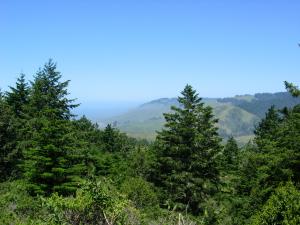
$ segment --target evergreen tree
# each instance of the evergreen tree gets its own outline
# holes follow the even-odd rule
[[[0,92],[0,180],[5,180],[10,176],[13,171],[15,167],[14,157],[15,153],[14,149],[15,147],[15,142],[16,132],[12,115],[13,114],[11,109],[5,100],[3,95],[1,91]]]
[[[238,198],[243,199],[243,203],[239,207],[240,209],[235,217],[243,218],[244,223],[248,223],[251,216],[259,211],[263,205],[269,198],[280,183],[288,181],[291,178],[290,173],[284,165],[286,158],[281,150],[277,147],[280,130],[284,121],[284,117],[281,118],[277,110],[273,107],[271,107],[266,114],[265,118],[261,120],[254,133],[255,133],[254,144],[247,147],[242,154],[239,170],[239,178],[236,183],[235,187]]]
[[[118,142],[117,137],[117,131],[110,125],[112,124],[108,124],[105,128],[102,136],[102,140],[104,144],[104,150],[110,152],[118,151],[118,145],[117,147]]]
[[[255,131],[255,141],[256,145],[253,150],[246,153],[241,163],[240,174],[240,182],[237,186],[237,191],[241,198],[247,199],[241,208],[241,214],[248,219],[254,214],[262,216],[260,212],[263,206],[271,197],[279,185],[287,183],[290,180],[298,184],[300,180],[300,128],[300,107],[299,105],[290,110],[286,108],[282,111],[282,115],[273,107],[270,108],[265,117],[258,126]],[[275,217],[269,217],[268,221]],[[296,89],[291,92],[293,93]]]
[[[224,148],[223,153],[224,168],[226,168],[230,170],[232,169],[236,169],[237,168],[238,160],[239,149],[238,145],[236,141],[233,137],[230,137],[227,142]]]
[[[117,128],[112,127],[112,125],[108,124],[105,128],[102,134],[102,138],[101,138],[103,146],[103,150],[107,152],[115,153],[119,152],[125,153],[131,151],[134,147],[136,143],[135,139],[129,137],[125,134],[120,132]]]
[[[212,114],[212,108],[204,106],[204,104],[190,85],[186,85],[183,91],[181,92],[182,96],[177,98],[182,107],[172,107],[172,112],[164,114],[166,122],[165,127],[158,135],[156,140],[157,156],[157,166],[154,181],[164,192],[165,197],[170,204],[175,205],[182,210],[187,209],[194,214],[199,214],[202,209],[200,204],[215,191],[219,181],[219,172],[217,168],[217,162],[216,158],[221,149],[220,142],[221,140],[218,134],[216,126],[217,121]]]
[[[280,160],[280,165],[279,163],[280,168],[288,173],[294,182],[300,182],[300,105],[298,105],[293,108],[285,119],[280,128],[278,132],[276,143],[276,154]]]
[[[76,142],[81,144],[79,146],[84,146],[82,150],[82,160],[84,167],[85,174],[89,176],[93,176],[101,170],[103,169],[101,161],[104,157],[101,151],[103,144],[101,139],[103,131],[99,130],[98,124],[94,124],[88,119],[83,115],[80,119],[72,121],[72,123],[76,132]]]
[[[84,144],[90,148],[94,147],[101,148],[102,146],[102,140],[101,142],[102,134],[103,132],[99,129],[98,124],[93,124],[90,120],[85,117],[87,116],[82,116],[80,119],[72,121],[77,132],[78,138],[86,142]]]
[[[23,157],[22,148],[21,150],[20,144],[25,138],[23,133],[25,124],[27,119],[26,114],[26,108],[28,104],[29,99],[29,95],[30,89],[27,82],[25,80],[25,75],[21,74],[19,78],[18,78],[16,82],[15,87],[8,87],[11,89],[6,93],[5,98],[6,104],[9,106],[11,115],[10,116],[10,134],[11,138],[10,147],[10,153],[8,159],[7,159],[10,163],[11,174],[15,177],[21,176],[20,164],[22,163]]]
[[[12,109],[16,117],[19,118],[23,116],[24,116],[24,110],[27,104],[28,104],[29,94],[30,90],[28,85],[26,81],[25,80],[25,75],[23,74],[22,73],[18,79],[17,78],[16,86],[14,87],[10,87],[10,91],[6,93],[6,100]]]
[[[61,82],[61,72],[57,71],[57,67],[55,63],[50,59],[44,66],[44,68],[38,71],[32,84],[32,89],[30,95],[29,104],[29,108],[28,110],[31,117],[49,114],[50,118],[69,120],[73,115],[70,111],[80,105],[78,104],[74,104],[74,99],[66,98],[69,94],[67,88],[69,84],[69,80]]]
[[[85,168],[80,143],[76,138],[76,134],[70,121],[69,120],[72,116],[71,111],[76,105],[71,103],[74,101],[67,98],[68,93],[67,88],[69,81],[60,82],[61,75],[56,69],[56,65],[50,60],[37,74],[33,83],[29,99],[29,103],[27,109],[26,139],[22,144],[24,151],[25,160],[24,165],[24,175],[30,183],[31,191],[36,194],[49,194],[56,191],[62,194],[66,194],[75,191],[76,187]]]
[[[268,111],[265,116],[256,127],[254,131],[256,144],[260,146],[261,149],[265,143],[266,144],[265,142],[269,142],[275,139],[276,139],[276,135],[278,130],[278,128],[282,121],[282,119],[279,114],[278,110],[276,110],[274,105],[268,109]]]

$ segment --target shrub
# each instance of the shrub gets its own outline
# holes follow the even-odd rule
[[[159,202],[155,192],[154,193],[154,188],[152,184],[149,183],[143,179],[139,177],[135,177],[137,178],[129,178],[125,180],[121,187],[121,192],[127,195],[128,199],[130,199],[137,208],[141,209],[158,206]]]
[[[0,224],[36,224],[34,225],[40,224],[38,217],[44,213],[40,206],[40,202],[38,198],[35,198],[29,195],[26,190],[27,183],[21,180],[16,181],[0,183]]]
[[[290,182],[284,186],[277,188],[275,192],[269,199],[265,205],[264,205],[262,210],[254,217],[252,221],[252,225],[266,225],[271,224],[275,225],[279,224],[288,225],[296,225],[300,224],[300,191],[296,189],[294,185]]]
[[[84,186],[76,192],[76,196],[72,197],[62,197],[55,194],[48,198],[43,198],[43,204],[49,212],[50,215],[47,221],[53,224],[70,224],[74,225],[87,224],[101,224],[105,225],[120,224],[137,224],[139,220],[138,212],[125,197],[119,194],[111,184],[111,183],[106,180],[99,181],[92,181],[86,182]]]

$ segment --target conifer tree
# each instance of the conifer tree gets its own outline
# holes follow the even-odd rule
[[[298,105],[293,108],[285,119],[280,128],[278,132],[276,143],[276,153],[280,159],[280,165],[281,169],[285,171],[289,174],[293,181],[300,182],[300,105]]]
[[[19,118],[23,116],[24,116],[24,110],[27,104],[28,104],[29,94],[30,90],[28,85],[25,79],[25,75],[23,74],[21,74],[19,78],[17,80],[15,87],[10,87],[10,92],[9,90],[6,94],[6,100],[12,109],[16,117]]]
[[[165,192],[165,197],[170,204],[183,210],[186,209],[196,215],[200,213],[202,209],[200,204],[203,203],[208,196],[212,195],[219,181],[219,172],[217,168],[217,162],[216,158],[221,149],[220,142],[221,140],[218,134],[216,126],[217,121],[212,114],[212,108],[204,105],[204,104],[190,85],[186,85],[183,91],[181,92],[182,96],[178,97],[178,101],[182,107],[171,107],[172,112],[164,114],[166,122],[165,127],[158,135],[156,140],[157,156],[157,164],[156,173],[154,176],[154,182]]]
[[[102,135],[102,139],[104,146],[104,150],[109,152],[113,152],[118,151],[118,147],[117,132],[111,125],[112,124],[108,124],[105,128],[103,133]]]
[[[243,192],[248,199],[243,209],[240,213],[249,218],[254,213],[260,214],[261,207],[265,204],[268,199],[272,199],[272,196],[279,185],[292,181],[297,184],[300,180],[300,144],[300,106],[298,105],[291,109],[286,108],[280,113],[273,107],[270,108],[265,117],[258,126],[255,131],[255,150],[248,153],[242,163],[242,167],[240,169],[240,178],[243,182],[237,186],[237,190],[248,190]],[[287,90],[291,92],[292,95],[297,96],[297,90],[296,86],[288,84],[287,85]],[[251,172],[251,176],[247,176],[250,174],[249,171]],[[250,163],[244,163],[248,161]]]
[[[237,166],[238,160],[239,148],[237,143],[234,137],[230,137],[227,142],[224,148],[223,153],[224,167],[228,169],[235,169]]]
[[[84,163],[82,159],[82,153],[80,144],[76,138],[74,130],[70,120],[72,116],[71,109],[77,106],[68,97],[67,88],[69,81],[61,82],[61,75],[56,69],[56,65],[50,60],[37,74],[32,85],[27,112],[26,135],[27,133],[26,141],[23,142],[25,160],[24,165],[24,175],[30,183],[31,193],[40,194],[49,194],[56,191],[62,194],[67,194],[74,191],[80,180],[80,176],[84,170]]]
[[[86,116],[82,116],[80,119],[76,120],[73,121],[74,126],[77,131],[78,135],[78,138],[81,139],[86,142],[85,145],[91,147],[95,147],[99,148],[101,147],[101,143],[102,131],[99,129],[98,124],[93,124]]]
[[[114,153],[119,152],[121,152],[125,153],[133,149],[135,144],[135,139],[129,137],[125,134],[120,132],[117,128],[115,128],[110,124],[108,124],[103,131],[101,140],[103,144],[103,149],[104,151]]]
[[[276,110],[274,105],[268,109],[268,111],[265,116],[256,127],[254,131],[256,144],[261,148],[262,148],[264,144],[268,143],[273,140],[276,139],[276,135],[278,130],[279,125],[281,124],[282,120],[278,111],[279,110]]]
[[[5,99],[6,104],[9,106],[11,114],[10,117],[10,135],[12,139],[10,143],[10,152],[9,156],[7,160],[10,162],[11,174],[15,177],[21,176],[20,164],[22,163],[23,159],[23,153],[20,144],[25,138],[23,133],[25,124],[27,119],[26,114],[26,108],[28,105],[30,88],[28,84],[25,79],[25,75],[21,74],[19,78],[18,78],[14,87],[9,86],[10,90],[6,92]]]
[[[14,157],[15,139],[15,133],[16,133],[14,124],[14,120],[12,116],[13,113],[11,109],[5,100],[5,99],[1,91],[0,92],[0,180],[4,180],[8,178],[11,174],[15,167]]]
[[[61,72],[57,71],[57,67],[55,63],[50,59],[44,66],[44,68],[38,71],[32,84],[32,88],[29,101],[29,112],[31,117],[35,116],[44,115],[48,113],[50,117],[60,119],[69,120],[73,115],[70,111],[80,105],[78,104],[74,104],[75,99],[70,99],[66,97],[69,95],[67,88],[69,84],[69,80],[61,82]]]

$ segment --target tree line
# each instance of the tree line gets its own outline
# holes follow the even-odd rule
[[[212,108],[205,105],[192,86],[186,85],[178,99],[179,107],[172,106],[170,113],[164,114],[165,120],[164,128],[157,132],[156,140],[152,143],[132,138],[108,124],[103,130],[84,116],[79,118],[72,114],[73,109],[80,105],[75,100],[69,98],[68,86],[70,81],[62,81],[62,76],[54,62],[50,59],[35,75],[33,81],[27,81],[24,74],[20,75],[15,85],[6,92],[0,92],[0,224],[7,224],[206,224],[300,224],[300,105],[290,108],[278,109],[272,106],[254,130],[255,138],[244,146],[238,146],[233,136],[226,141],[220,138],[217,126],[218,120],[213,114]],[[286,89],[295,97],[300,97],[300,90],[294,85],[285,81]]]

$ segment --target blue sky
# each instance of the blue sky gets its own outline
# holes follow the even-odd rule
[[[20,72],[24,72],[29,78],[51,57],[57,62],[59,70],[63,73],[63,78],[71,80],[70,90],[73,96],[78,98],[80,102],[95,101],[124,101],[141,102],[163,97],[172,97],[177,96],[186,83],[192,84],[203,97],[224,97],[247,93],[284,91],[283,81],[288,80],[300,85],[300,49],[297,45],[300,40],[300,1],[276,0],[227,1],[173,0],[118,0],[97,1],[87,0],[57,0],[33,1],[1,0],[0,8],[0,87],[5,89],[8,85],[12,85]]]

